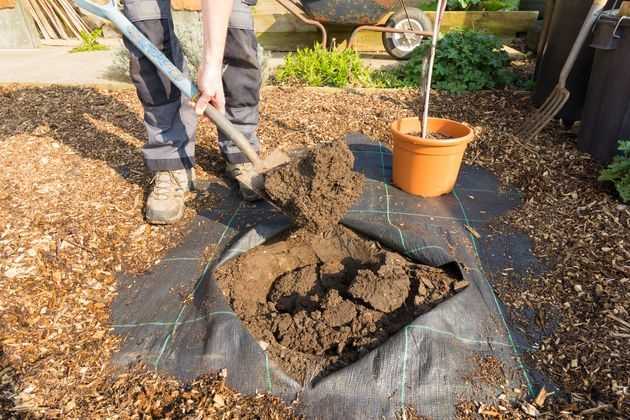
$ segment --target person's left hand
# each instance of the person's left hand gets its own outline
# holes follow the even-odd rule
[[[225,99],[222,80],[222,70],[220,66],[208,64],[203,64],[199,70],[197,77],[197,83],[200,95],[194,106],[195,106],[195,111],[199,116],[203,115],[204,111],[209,104],[213,106],[222,113],[225,113]]]

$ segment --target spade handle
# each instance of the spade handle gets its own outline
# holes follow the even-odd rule
[[[144,35],[122,14],[116,5],[114,0],[102,5],[94,3],[88,0],[75,0],[76,5],[102,18],[110,20],[130,42],[134,44],[171,82],[177,86],[183,95],[192,99],[196,97],[199,92],[195,84],[187,77]],[[263,163],[247,139],[224,115],[210,104],[205,110],[204,114],[237,146],[254,166],[257,171],[263,170]]]

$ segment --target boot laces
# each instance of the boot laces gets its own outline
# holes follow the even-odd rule
[[[161,200],[168,199],[170,195],[174,193],[178,190],[183,191],[183,189],[178,178],[176,176],[173,171],[158,171],[153,178],[151,182],[153,184],[153,188],[152,192],[156,199]]]

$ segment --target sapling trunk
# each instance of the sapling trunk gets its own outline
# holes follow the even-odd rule
[[[429,54],[425,54],[423,58],[421,63],[421,67],[420,76],[418,81],[419,85],[420,100],[418,106],[418,117],[422,127],[422,118],[419,116],[422,116],[424,112],[424,108],[425,100],[427,94],[426,89],[426,79],[427,75],[429,58]]]
[[[422,114],[421,128],[422,132],[422,138],[427,138],[428,134],[428,120],[430,96],[434,62],[438,38],[440,31],[441,22],[444,14],[447,2],[446,0],[438,0],[436,10],[433,34],[431,42],[431,47],[429,55],[429,60],[428,67],[424,85],[422,98],[424,101],[424,106]]]

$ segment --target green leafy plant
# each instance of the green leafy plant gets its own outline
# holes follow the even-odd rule
[[[447,10],[453,11],[472,10],[495,11],[511,11],[518,10],[520,4],[520,0],[448,0],[447,5]],[[427,11],[435,11],[437,4],[436,0],[431,1],[425,1],[419,5],[421,9]]]
[[[626,203],[630,202],[630,140],[624,140],[619,142],[619,150],[623,153],[619,156],[615,156],[613,160],[608,167],[602,170],[599,177],[599,181],[608,181],[613,183],[621,198]]]
[[[326,49],[317,43],[313,48],[300,49],[294,53],[290,53],[286,56],[284,64],[276,71],[275,78],[277,82],[313,86],[329,86],[336,87],[359,86],[372,86],[372,72],[362,62],[358,53],[350,48],[342,51]]]
[[[496,36],[481,32],[469,30],[456,30],[448,33],[438,42],[433,77],[433,87],[450,92],[460,92],[499,88],[513,84],[517,81],[517,77],[511,69],[509,56],[502,48],[502,43]],[[413,53],[409,61],[399,71],[399,77],[404,85],[411,86],[417,85],[421,75],[422,63],[430,47],[429,42],[425,40]]]
[[[80,45],[70,51],[74,53],[79,52],[96,51],[107,50],[108,47],[98,42],[98,39],[103,37],[103,33],[102,29],[98,28],[89,32],[81,31],[80,35],[82,42]]]
[[[477,5],[482,1],[480,0],[448,0],[447,5],[450,11],[451,10],[466,10]]]
[[[479,4],[480,4],[481,0],[447,0],[447,10],[456,11],[467,10]],[[437,0],[430,1],[426,1],[420,4],[420,9],[427,11],[435,11],[437,6]]]
[[[482,0],[480,7],[482,10],[491,11],[514,11],[519,10],[520,0]]]

